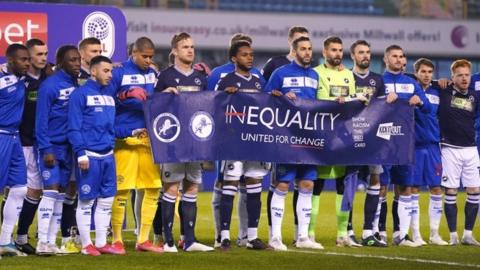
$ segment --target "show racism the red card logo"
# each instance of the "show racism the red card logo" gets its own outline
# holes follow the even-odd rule
[[[0,12],[0,56],[4,56],[6,48],[13,43],[25,44],[28,39],[37,38],[47,43],[48,35],[47,31],[48,25],[48,17],[46,13],[10,12]]]

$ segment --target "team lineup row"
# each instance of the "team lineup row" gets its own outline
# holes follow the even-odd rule
[[[252,38],[242,34],[234,35],[230,43],[228,63],[210,71],[205,64],[194,64],[194,43],[189,33],[180,33],[171,38],[171,66],[159,72],[153,65],[155,46],[147,37],[138,38],[130,47],[128,60],[118,65],[101,55],[101,42],[94,38],[85,38],[78,46],[66,45],[57,49],[55,67],[47,64],[47,45],[39,39],[31,39],[25,45],[13,44],[6,49],[7,62],[0,73],[0,151],[6,162],[0,163],[0,190],[8,186],[8,196],[4,197],[3,220],[0,235],[0,255],[80,253],[95,256],[106,254],[125,254],[122,235],[126,204],[131,190],[136,190],[140,208],[138,212],[136,250],[154,252],[177,252],[177,245],[187,251],[212,251],[212,247],[199,243],[195,236],[197,195],[202,179],[202,170],[209,162],[170,163],[159,166],[153,163],[143,112],[142,102],[154,92],[179,93],[212,89],[232,93],[244,91],[263,91],[274,96],[285,96],[289,99],[334,100],[341,104],[357,98],[367,105],[371,98],[386,96],[385,106],[399,99],[407,100],[415,109],[415,165],[358,167],[275,164],[272,183],[267,200],[268,219],[270,230],[268,244],[259,239],[257,230],[261,209],[261,181],[271,170],[269,163],[248,161],[223,161],[212,199],[215,224],[215,246],[227,251],[231,248],[230,225],[234,196],[240,190],[240,229],[237,244],[252,249],[288,250],[282,239],[282,222],[289,183],[294,181],[295,248],[324,249],[314,238],[319,205],[319,197],[326,179],[337,179],[337,246],[357,247],[362,246],[386,247],[386,189],[390,180],[395,185],[393,245],[416,247],[426,244],[420,235],[418,198],[420,186],[428,186],[430,190],[430,244],[447,245],[438,232],[444,207],[450,233],[450,245],[458,245],[456,193],[461,183],[466,189],[465,226],[461,243],[480,246],[472,235],[480,199],[479,161],[475,129],[479,107],[475,90],[480,90],[479,74],[471,76],[471,64],[465,60],[453,61],[451,80],[432,81],[434,66],[430,60],[423,58],[414,63],[415,74],[405,74],[406,57],[400,45],[386,47],[384,58],[386,70],[383,76],[370,71],[370,43],[360,40],[351,45],[350,53],[355,65],[351,71],[342,65],[343,43],[339,37],[326,38],[323,45],[324,63],[312,68],[312,45],[306,28],[295,26],[290,29],[288,39],[290,46],[289,55],[270,58],[261,72],[253,67]],[[358,174],[366,170],[369,177],[362,237],[358,242],[351,231],[351,203]],[[180,198],[181,234],[179,244],[175,244],[172,232],[176,199]],[[28,230],[38,212],[38,242],[35,249],[28,242]],[[91,241],[90,232],[92,214],[95,222],[95,244]],[[111,223],[113,242],[107,244],[107,233]],[[60,229],[63,243],[58,247],[55,240]],[[11,238],[18,219],[17,235],[13,244]],[[148,239],[153,225],[155,241]],[[407,235],[411,227],[413,238]]]

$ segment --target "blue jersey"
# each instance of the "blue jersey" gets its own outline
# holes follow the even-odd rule
[[[45,70],[44,68],[39,75],[35,76],[29,73],[25,77],[25,85],[26,89],[25,96],[25,108],[23,113],[21,125],[20,125],[19,129],[22,146],[33,146],[35,142],[35,135],[34,133],[37,98],[40,85],[47,77]]]
[[[423,104],[419,107],[421,112],[425,113],[429,113],[431,109],[431,105],[426,96],[424,92],[416,80],[402,73],[396,74],[386,71],[384,72],[383,77],[385,88],[385,93],[388,94],[391,92],[395,92],[399,99],[408,100],[413,96],[416,95],[419,97]]]
[[[469,89],[475,91],[475,94],[476,92],[478,98],[480,98],[480,73],[475,73],[477,74],[472,75],[470,84]],[[480,118],[478,118],[476,122],[476,128],[477,134],[480,134]],[[477,145],[480,145],[480,135],[477,135]]]
[[[474,90],[480,97],[480,73],[475,73],[477,74],[472,75],[471,79],[471,83],[469,89]]]
[[[123,63],[121,67],[113,68],[111,86],[115,92],[127,91],[128,90],[135,87],[140,87],[146,90],[147,94],[149,95],[153,94],[156,78],[156,72],[151,68],[144,70],[137,66],[131,59]],[[128,98],[125,100],[116,100],[116,103],[115,134],[117,138],[124,138],[132,136],[132,131],[136,129],[146,128],[144,117],[142,101],[134,98]]]
[[[274,71],[270,79],[265,87],[265,92],[271,92],[272,90],[276,90],[280,91],[284,94],[290,92],[294,92],[297,97],[305,99],[316,99],[316,95],[318,86],[319,77],[317,73],[310,67],[305,68],[299,65],[294,61],[289,64],[281,67]]]
[[[353,72],[354,76],[356,89],[356,93],[360,93],[366,95],[368,94],[368,98],[383,96],[385,95],[385,87],[382,75],[376,73],[369,70],[366,74],[361,74]]]
[[[15,74],[8,73],[7,66],[3,65],[0,71],[0,133],[17,133],[20,125],[24,108],[24,101],[25,89],[24,78],[18,78]]]
[[[36,136],[39,150],[43,151],[43,153],[53,153],[52,144],[62,145],[68,143],[67,135],[68,117],[68,104],[70,96],[78,86],[77,79],[68,74],[63,70],[59,70],[45,80],[40,86],[37,101],[35,129]]]
[[[160,92],[164,90],[169,87],[175,87],[178,91],[183,92],[202,91],[207,89],[207,82],[206,77],[204,73],[194,69],[187,73],[185,73],[179,70],[173,65],[161,71],[157,79],[157,84],[154,91]]]
[[[214,90],[220,79],[230,73],[235,71],[235,65],[233,62],[229,62],[221,66],[214,68],[208,78],[208,84],[207,89],[210,90]],[[261,81],[261,82],[263,86],[266,82],[264,78],[259,70],[255,68],[252,68],[251,73],[254,74],[258,75]]]
[[[441,144],[450,145],[460,147],[465,147],[476,146],[475,135],[475,124],[478,119],[480,107],[479,99],[473,89],[463,94],[454,89],[453,86],[449,86],[447,89],[440,91],[440,104],[438,112],[441,135]]]
[[[114,99],[115,93],[111,87],[103,87],[94,80],[88,79],[85,84],[77,89],[70,97],[68,116],[68,138],[73,147],[74,153],[78,156],[86,155],[85,151],[87,150],[99,153],[104,153],[113,149],[115,136],[114,132],[115,112],[115,101]]]
[[[440,101],[439,94],[439,90],[431,85],[425,90],[425,94],[429,101],[431,105],[431,111],[428,113],[419,112],[421,111],[417,108],[415,110],[415,140],[416,146],[425,146],[429,144],[438,144],[440,140],[440,132],[437,114]]]
[[[260,78],[255,74],[248,74],[251,76],[246,77],[236,72],[232,72],[223,77],[219,82],[216,87],[215,91],[222,91],[229,87],[234,87],[238,88],[238,91],[243,92],[261,92],[264,87],[261,82]]]
[[[288,55],[283,55],[281,56],[276,56],[269,59],[264,66],[261,71],[262,74],[266,81],[268,81],[273,73],[276,69],[285,65],[289,64],[294,60],[288,58]]]

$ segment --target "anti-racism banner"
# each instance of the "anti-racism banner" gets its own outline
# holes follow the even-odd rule
[[[399,100],[393,104],[387,104],[384,99],[374,99],[366,106],[358,100],[342,104],[332,101],[302,100],[303,99],[290,100],[285,97],[276,97],[261,93],[242,93],[230,94],[223,92],[199,92],[197,93],[182,93],[178,95],[167,93],[157,93],[148,99],[144,105],[145,117],[154,157],[155,163],[166,163],[208,160],[252,160],[285,163],[331,165],[337,164],[354,165],[377,164],[412,164],[414,157],[414,117],[413,108],[404,101]]]
[[[115,61],[123,61],[126,57],[126,48],[127,44],[126,33],[126,19],[122,12],[118,8],[105,6],[61,4],[36,3],[0,2],[0,59],[4,59],[4,55],[6,47],[13,43],[17,43],[24,44],[28,39],[35,38],[41,39],[48,45],[49,51],[48,58],[50,62],[54,62],[55,56],[55,52],[60,46],[68,44],[77,45],[80,40],[89,37],[96,37],[102,42],[102,54],[113,59]]]

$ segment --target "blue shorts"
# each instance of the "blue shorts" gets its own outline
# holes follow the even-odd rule
[[[98,198],[104,198],[116,196],[117,188],[115,160],[113,154],[105,157],[89,157],[89,168],[86,172],[77,168],[77,187],[80,200],[90,200]]]
[[[70,145],[53,145],[52,147],[55,158],[55,165],[52,167],[47,167],[43,160],[43,154],[41,150],[38,158],[39,169],[43,180],[44,187],[56,184],[60,184],[61,187],[66,187],[70,181],[71,175],[73,168],[73,158],[72,149]]]
[[[0,163],[0,191],[6,186],[10,187],[26,185],[27,175],[27,170],[25,160],[21,143],[18,134],[0,134],[0,156],[2,157],[2,161]]]
[[[432,144],[422,147],[417,147],[415,150],[414,183],[413,181],[413,186],[421,186],[436,187],[441,185],[442,168],[441,157],[440,149],[438,144]]]
[[[413,186],[414,180],[414,167],[410,165],[383,165],[384,172],[380,176],[380,181],[382,186],[386,186],[389,184],[389,180],[393,184],[405,186]]]
[[[293,164],[276,164],[276,181],[283,182],[290,182],[296,179],[301,180],[310,180],[315,181],[317,178],[317,165]]]

